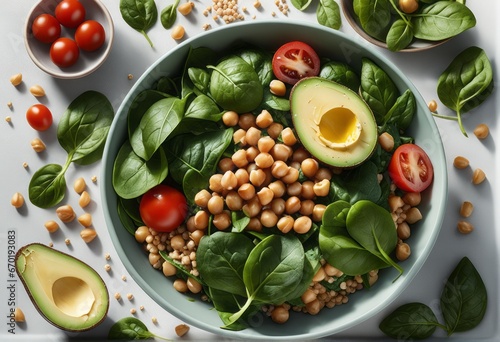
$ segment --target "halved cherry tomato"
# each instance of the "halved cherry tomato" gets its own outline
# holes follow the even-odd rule
[[[300,41],[292,41],[281,46],[275,53],[272,62],[273,71],[275,76],[280,80],[289,84],[294,84],[304,77],[316,76],[319,74],[320,66],[320,61],[319,57],[312,47],[305,43]]]
[[[145,225],[159,232],[171,232],[181,225],[188,213],[188,207],[186,199],[183,193],[176,189],[167,185],[161,184],[149,190],[142,196],[139,207],[140,215]]]
[[[105,40],[105,31],[102,25],[98,22],[94,20],[87,20],[78,27],[75,33],[75,40],[77,44],[82,50],[89,51],[94,51],[100,48],[103,44]]]
[[[45,105],[41,104],[36,104],[30,107],[29,107],[26,113],[26,118],[30,126],[34,129],[40,131],[44,131],[48,129],[52,125],[53,121],[53,117],[51,112]]]
[[[403,144],[396,149],[393,155],[388,168],[389,176],[397,187],[402,190],[409,192],[421,192],[427,188],[431,183],[433,179],[433,166],[431,161],[426,152],[421,148],[414,144]]]
[[[62,68],[68,67],[76,63],[79,57],[79,49],[75,41],[69,38],[63,37],[56,40],[52,45],[50,49],[50,56],[52,61],[58,66]]]
[[[55,17],[49,14],[41,14],[34,19],[32,26],[32,32],[35,38],[40,41],[44,43],[51,43],[60,37],[61,32],[61,28],[60,24]]]
[[[56,7],[55,12],[55,16],[60,23],[64,26],[70,28],[75,28],[79,26],[85,19],[86,12],[85,8],[82,3],[77,0],[62,0]]]

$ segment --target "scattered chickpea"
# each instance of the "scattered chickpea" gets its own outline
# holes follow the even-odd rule
[[[86,228],[91,226],[92,224],[92,215],[89,213],[85,213],[81,215],[80,215],[77,220],[82,226],[86,227]]]
[[[25,322],[25,316],[22,310],[18,307],[16,307],[14,313],[14,318],[15,322],[20,323]]]
[[[7,123],[11,123],[12,119],[11,116],[7,116],[6,115],[5,120]]]
[[[192,10],[194,7],[194,2],[190,1],[187,2],[178,6],[178,10],[181,14],[185,16],[189,14]]]
[[[110,254],[108,253],[107,252],[104,256],[105,260],[110,260],[111,258]]]
[[[151,320],[153,324],[157,324],[158,322],[157,318],[154,316],[150,318],[152,319]]]
[[[106,272],[110,272],[111,270],[111,265],[110,264],[106,264],[105,263],[104,268]]]
[[[10,101],[6,103],[8,104],[6,105],[10,108],[8,109],[12,109],[13,107],[13,105],[11,101]]]
[[[438,105],[436,101],[435,100],[431,100],[428,104],[428,107],[431,112],[435,113],[437,111]]]
[[[464,169],[468,167],[469,165],[469,160],[466,158],[462,156],[458,156],[456,157],[455,158],[453,164],[456,168],[460,169]]]
[[[87,243],[89,243],[94,240],[97,236],[97,234],[95,230],[90,228],[84,228],[80,233],[81,238]]]
[[[65,205],[61,206],[56,209],[56,213],[59,218],[62,222],[68,223],[72,221],[76,218],[76,215],[73,209],[70,205]]]
[[[89,193],[87,191],[83,191],[80,196],[79,201],[79,206],[82,208],[84,208],[90,204],[91,200]]]
[[[65,244],[68,245],[72,244],[71,243],[70,239],[68,238],[65,239]]]
[[[134,315],[135,315],[137,311],[136,310],[135,308],[131,308],[130,311],[131,314]]]
[[[286,93],[286,88],[285,83],[279,80],[272,80],[269,85],[271,93],[277,96],[284,96]]]
[[[96,177],[95,175],[91,177],[91,181],[94,183],[98,182],[97,181],[97,175]]]
[[[474,207],[472,203],[468,201],[464,201],[461,206],[460,209],[460,215],[465,218],[470,217],[473,211]]]
[[[50,221],[46,221],[44,225],[48,232],[51,233],[52,233],[58,230],[59,229],[59,225],[56,221],[52,220],[48,220]]]
[[[10,77],[10,81],[13,86],[17,86],[21,84],[23,79],[22,74],[20,73],[13,75]]]
[[[114,298],[118,301],[120,301],[122,298],[120,293],[118,292],[117,291],[114,295]]]
[[[385,132],[381,134],[378,139],[379,143],[382,148],[383,149],[388,152],[392,151],[394,148],[394,139],[392,135],[386,132]]]
[[[482,140],[483,139],[487,138],[489,134],[489,129],[488,125],[484,124],[481,124],[477,125],[473,132],[477,138]]]
[[[42,140],[38,138],[36,138],[31,141],[31,145],[34,151],[38,153],[39,153],[45,150],[46,148],[46,147]]]
[[[407,259],[410,256],[411,252],[410,246],[406,243],[402,242],[404,243],[399,243],[396,247],[396,257],[399,261],[403,261]]]
[[[16,208],[21,208],[24,204],[24,198],[22,194],[18,192],[15,192],[11,199],[11,205],[15,207]]]
[[[471,233],[474,229],[474,227],[471,223],[462,220],[457,223],[457,227],[458,231],[462,234],[467,234]]]
[[[73,187],[76,193],[80,194],[84,191],[86,187],[86,183],[83,177],[78,177],[74,182]]]
[[[185,335],[190,329],[190,327],[188,325],[184,324],[180,324],[175,327],[175,332],[177,336],[181,337]]]
[[[32,95],[36,97],[42,97],[46,95],[45,92],[45,90],[39,85],[33,85],[35,86],[31,86],[29,90]]]
[[[414,12],[418,9],[419,5],[418,0],[399,0],[399,7],[401,10],[402,11],[407,14],[410,14]]]
[[[27,162],[23,162],[22,167],[23,165],[23,168],[27,169],[29,166]]]
[[[478,168],[474,170],[472,177],[472,183],[475,185],[477,185],[483,182],[486,178],[486,176],[483,170],[479,168]]]
[[[178,25],[174,27],[171,32],[171,37],[175,40],[180,40],[184,37],[185,33],[185,30],[183,26],[182,25]]]
[[[127,279],[128,278],[124,275],[122,275],[121,279],[122,281],[126,281]]]
[[[261,6],[261,2],[259,0],[255,0],[253,4],[254,8],[260,8]]]
[[[134,297],[132,293],[128,293],[126,296],[128,300],[131,300],[129,301],[133,300]]]
[[[145,307],[142,305],[140,305],[139,309],[142,311],[144,311]]]
[[[132,76],[134,75],[129,73],[127,76],[128,81],[129,80],[132,80],[134,76]]]

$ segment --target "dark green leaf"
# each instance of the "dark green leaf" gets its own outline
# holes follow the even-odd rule
[[[320,0],[317,9],[316,14],[318,23],[322,25],[336,30],[340,29],[342,23],[341,19],[340,10],[339,6],[335,0]]]
[[[392,124],[396,125],[400,130],[404,131],[409,127],[411,123],[416,110],[416,102],[415,97],[411,90],[407,89],[402,95],[398,97],[394,105],[389,111],[384,119],[384,123]]]
[[[408,47],[413,40],[414,36],[413,33],[413,29],[409,22],[402,19],[398,19],[392,23],[386,38],[387,48],[392,51],[398,51]]]
[[[131,27],[142,34],[148,41],[152,48],[153,44],[146,32],[156,23],[158,15],[156,4],[154,0],[120,0],[120,13],[125,22]]]
[[[66,187],[66,182],[64,176],[65,170],[61,165],[55,164],[48,164],[36,171],[33,175],[29,184],[29,198],[31,203],[41,208],[48,208],[56,205],[61,202],[65,195]]]
[[[292,5],[297,9],[301,11],[305,10],[311,4],[312,0],[291,0]]]
[[[391,24],[391,7],[390,0],[354,0],[353,7],[363,29],[367,33],[371,36],[383,41],[384,42],[387,31]]]
[[[113,324],[110,329],[107,338],[110,340],[136,340],[151,339],[155,337],[155,335],[149,331],[145,324],[138,319],[134,317],[128,317],[121,319]]]
[[[127,115],[128,127],[128,131],[129,137],[132,137],[133,133],[139,126],[141,120],[145,113],[153,104],[162,99],[166,97],[165,93],[159,91],[147,89],[139,93],[134,99],[131,104]]]
[[[356,72],[347,64],[341,62],[333,61],[329,61],[321,67],[319,76],[333,81],[341,84],[347,87],[356,92],[360,91],[359,90],[360,84],[360,79]]]
[[[173,25],[175,22],[177,18],[177,8],[180,1],[181,0],[175,0],[175,2],[174,3],[169,5],[162,10],[160,16],[160,20],[162,24],[162,26],[166,29],[170,29]]]
[[[429,338],[434,332],[439,324],[435,315],[429,307],[420,303],[409,303],[399,307],[382,320],[379,326],[380,330],[386,335],[395,339],[407,341],[414,340],[414,339],[419,340]]]

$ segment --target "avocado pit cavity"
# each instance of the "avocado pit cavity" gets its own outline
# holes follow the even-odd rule
[[[328,147],[335,149],[343,149],[348,147],[357,142],[361,133],[362,127],[356,115],[349,109],[342,107],[337,107],[329,110],[322,115],[321,114],[319,119],[317,133],[321,141]]]
[[[82,317],[89,314],[95,301],[95,297],[89,285],[84,281],[75,277],[63,277],[55,281],[52,287],[52,295],[55,305],[64,313],[70,316],[77,317]]]

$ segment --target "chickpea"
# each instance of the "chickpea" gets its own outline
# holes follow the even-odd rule
[[[269,136],[265,136],[265,137],[260,138],[257,145],[258,146],[258,150],[261,152],[269,153],[275,144],[275,140],[273,139]]]
[[[174,276],[177,272],[177,268],[169,262],[165,261],[164,261],[162,265],[162,271],[164,275],[168,277],[170,276]]]
[[[271,168],[272,175],[276,178],[280,178],[286,175],[288,171],[288,166],[285,162],[281,160],[277,160],[276,162],[275,160]]]
[[[174,289],[178,291],[178,292],[185,293],[188,291],[188,287],[186,281],[182,279],[178,278],[179,279],[174,280],[173,285]]]
[[[258,142],[262,135],[261,136],[261,131],[257,128],[253,127],[249,127],[247,131],[245,137],[246,143],[251,146],[257,146]]]
[[[265,182],[266,178],[266,173],[261,169],[255,169],[250,172],[249,175],[250,182],[255,186],[259,187],[260,186]]]
[[[399,261],[403,261],[407,259],[410,256],[411,252],[410,246],[406,243],[403,242],[403,243],[398,244],[396,247],[396,257]]]
[[[251,218],[248,224],[245,229],[247,230],[260,232],[261,230],[262,232],[262,224],[259,218],[258,217],[254,217],[252,218]]]
[[[296,143],[297,143],[297,139],[294,134],[292,129],[289,127],[287,127],[282,130],[281,135],[282,140],[285,145],[292,146]]]
[[[237,171],[236,169],[235,175],[238,181],[237,186],[238,187],[242,186],[241,185],[249,182],[249,175],[247,170],[243,169],[238,169]]]
[[[419,7],[418,0],[399,0],[399,7],[401,10],[402,11],[407,14],[410,14],[416,11],[418,8]]]
[[[430,100],[428,104],[428,108],[431,112],[435,113],[437,111],[438,105],[436,101],[434,100]]]
[[[324,180],[324,179],[331,180],[332,176],[332,171],[327,168],[322,167],[320,168],[319,168],[315,176],[315,179],[319,181]]]
[[[224,173],[224,174],[221,179],[221,185],[224,190],[232,190],[236,188],[238,184],[238,180],[234,173],[230,170],[229,170]]]
[[[254,197],[245,204],[242,209],[245,214],[246,215],[251,218],[258,216],[261,212],[262,206],[258,200],[258,198]]]
[[[271,167],[273,165],[274,161],[273,157],[268,153],[266,152],[261,152],[260,154],[255,157],[255,162],[258,167],[263,169]]]
[[[390,134],[386,132],[384,132],[379,136],[378,141],[383,150],[389,152],[393,150],[395,145],[393,136]]]
[[[273,123],[267,128],[267,132],[270,137],[274,139],[277,139],[280,135],[284,127],[281,124],[277,123]]]
[[[269,188],[273,191],[275,199],[276,198],[282,197],[285,194],[286,188],[285,184],[280,180],[276,180],[268,185]]]
[[[287,185],[287,194],[290,196],[300,196],[302,191],[302,184],[299,182],[297,181],[293,183]]]
[[[208,201],[212,196],[211,195],[206,189],[203,189],[196,194],[195,197],[194,202],[195,200],[195,204],[203,208],[206,208]]]
[[[207,212],[203,210],[201,210],[197,212],[194,217],[194,224],[197,230],[198,229],[206,229],[208,226],[209,220],[209,216]]]
[[[177,25],[171,29],[171,37],[175,40],[179,40],[183,38],[185,34],[185,28],[181,25]]]
[[[299,171],[296,169],[292,167],[289,167],[287,174],[281,178],[282,181],[287,184],[291,184],[297,181],[299,177]]]
[[[309,178],[314,179],[315,176],[319,168],[319,164],[316,159],[311,158],[307,158],[303,160],[302,160],[300,168],[301,168],[302,172],[305,176]]]
[[[225,203],[229,210],[234,211],[240,211],[243,205],[243,200],[240,196],[237,191],[232,190],[228,192],[225,198]]]
[[[277,224],[278,220],[278,216],[271,210],[269,209],[265,209],[267,210],[263,210],[260,217],[260,220],[263,226],[269,228],[273,227]]]
[[[209,180],[209,189],[215,192],[221,193],[223,190],[221,183],[221,180],[223,175],[221,174],[215,174],[211,176]]]
[[[294,219],[290,216],[284,216],[280,218],[277,223],[277,227],[281,232],[286,234],[287,233],[293,229],[294,223]]]
[[[261,110],[263,111],[256,117],[256,125],[260,128],[266,128],[270,126],[273,122],[273,120],[272,116],[269,111],[265,110]]]
[[[226,157],[224,158],[223,158],[219,161],[218,166],[219,170],[223,173],[227,172],[225,171],[230,171],[234,170],[235,166],[234,161],[233,163],[232,158]]]
[[[397,234],[399,239],[405,240],[409,238],[411,234],[411,230],[407,222],[403,222],[397,225]]]
[[[267,187],[263,187],[257,192],[257,196],[258,198],[260,203],[264,206],[270,204],[274,197],[274,192],[270,189]]]
[[[198,245],[201,239],[205,234],[204,230],[196,230],[192,232],[190,236],[193,242],[197,245]]]
[[[294,151],[292,156],[292,160],[300,163],[307,158],[311,157],[310,156],[310,154],[301,146]]]
[[[302,183],[301,194],[302,199],[314,199],[316,195],[315,196],[314,189],[314,182],[310,181],[305,181]]]
[[[277,306],[279,307],[275,307],[271,314],[271,318],[275,323],[282,324],[288,321],[289,317],[289,310],[286,309],[282,306]]]
[[[285,202],[285,212],[290,215],[291,215],[299,211],[300,210],[301,202],[299,198],[295,196],[290,196]]]
[[[195,294],[201,292],[202,288],[202,285],[197,281],[191,277],[189,277],[186,282],[186,284],[190,292],[195,293]]]
[[[286,86],[283,81],[277,80],[272,80],[270,83],[270,92],[275,95],[278,96],[284,96],[286,93]]]
[[[304,216],[309,216],[313,214],[315,204],[314,201],[310,200],[305,200],[301,202],[301,207],[299,211],[300,214]]]
[[[324,179],[314,184],[313,189],[314,192],[316,196],[323,197],[328,195],[330,188],[330,182],[328,179]]]
[[[229,127],[233,127],[237,125],[238,124],[239,116],[235,111],[228,111],[224,113],[222,117],[222,120],[225,125]]]
[[[231,224],[231,219],[229,214],[225,211],[222,212],[214,215],[213,221],[212,221],[215,227],[220,230],[224,230],[228,228]]]
[[[252,184],[248,183],[241,185],[237,191],[239,196],[244,200],[248,201],[254,198],[256,192],[255,188]]]
[[[246,143],[245,138],[246,134],[246,130],[240,128],[233,133],[233,140],[235,144],[241,143],[243,145],[247,144]]]
[[[421,194],[418,192],[408,192],[410,193],[406,193],[402,198],[404,203],[409,205],[412,206],[416,206],[420,204],[421,200]]]
[[[481,140],[487,138],[489,134],[489,129],[488,125],[484,124],[481,124],[477,125],[473,132],[476,137]]]
[[[239,116],[239,120],[238,123],[239,127],[245,130],[247,130],[251,127],[255,127],[255,124],[256,118],[253,114],[249,113],[246,113]]]
[[[170,243],[171,247],[176,250],[181,251],[185,247],[186,243],[182,235],[176,235],[171,238]]]
[[[295,232],[299,234],[303,234],[308,233],[312,226],[312,219],[307,216],[301,216],[295,220],[293,228]]]
[[[307,304],[306,305],[306,309],[309,314],[314,315],[318,314],[320,311],[322,307],[322,306],[319,300],[317,299],[315,299],[315,300]]]
[[[308,289],[302,294],[301,298],[304,304],[308,304],[312,302],[317,299],[317,295],[313,290],[309,289]]]
[[[326,209],[326,206],[322,204],[315,204],[312,214],[312,218],[314,222],[321,222],[322,220],[323,215]]]
[[[271,201],[270,206],[271,210],[272,210],[278,215],[282,215],[285,210],[285,200],[282,198],[276,198]]]
[[[293,153],[291,148],[284,144],[278,143],[273,146],[273,147],[270,152],[271,156],[275,159],[273,160],[287,161]]]
[[[149,234],[149,228],[145,226],[141,226],[137,228],[134,235],[137,242],[142,243],[144,242]]]

